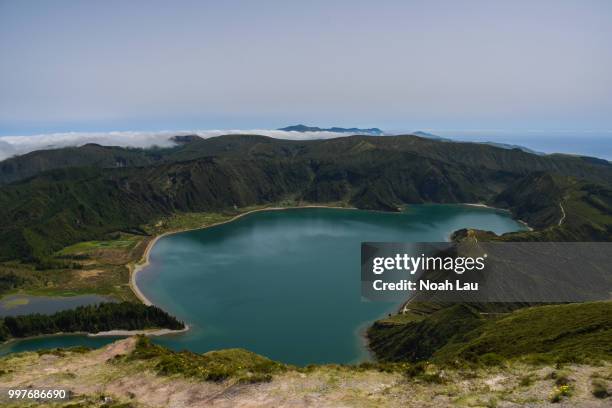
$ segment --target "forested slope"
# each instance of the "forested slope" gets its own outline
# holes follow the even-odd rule
[[[358,208],[394,211],[404,204],[430,202],[439,203],[484,202],[507,208],[539,230],[547,230],[546,236],[577,240],[605,240],[610,236],[611,214],[609,182],[612,178],[612,167],[605,161],[569,156],[542,156],[480,144],[439,142],[412,136],[380,137],[355,136],[328,140],[288,141],[248,135],[231,135],[208,139],[187,138],[178,147],[149,151],[89,146],[45,152],[52,156],[85,151],[89,166],[56,168],[0,187],[0,259],[40,260],[61,248],[79,241],[95,239],[118,230],[137,232],[142,225],[174,212],[217,211],[276,202],[285,199],[311,203],[344,202]],[[130,157],[125,167],[109,166],[122,154]],[[110,160],[93,160],[87,154],[99,151]],[[551,230],[563,217],[562,228]]]

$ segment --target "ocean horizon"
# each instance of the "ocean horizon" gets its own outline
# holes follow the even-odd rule
[[[545,154],[558,153],[589,156],[612,161],[612,131],[518,131],[496,130],[443,130],[427,129],[423,131],[459,142],[463,141],[483,143],[490,142],[517,145]]]

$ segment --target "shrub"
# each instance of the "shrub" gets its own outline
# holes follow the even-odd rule
[[[410,378],[416,377],[423,374],[426,370],[427,364],[426,362],[417,362],[419,363],[412,364],[408,366],[405,372],[405,375]]]
[[[608,388],[606,382],[600,379],[593,379],[592,382],[592,394],[597,398],[603,399],[608,397],[611,395],[608,391]]]
[[[409,365],[404,372],[405,375],[410,378],[414,378],[430,383],[435,383],[440,384],[446,382],[440,371],[435,365],[428,362],[419,362],[414,364]]]
[[[503,365],[505,361],[503,357],[495,353],[487,353],[479,357],[479,362],[486,366],[494,366]]]
[[[282,364],[243,349],[232,349],[213,351],[203,354],[198,354],[187,351],[175,352],[151,343],[146,337],[140,336],[135,347],[128,359],[155,360],[154,368],[159,375],[169,376],[174,375],[181,375],[185,377],[193,377],[208,381],[220,382],[235,377],[240,382],[244,383],[267,382],[272,380],[272,375],[286,370],[286,366]]]
[[[523,387],[527,387],[531,386],[534,382],[535,380],[533,376],[534,375],[527,375],[522,377],[521,377],[519,381],[519,385]]]
[[[557,403],[559,402],[565,397],[569,398],[572,394],[572,388],[568,385],[560,385],[562,386],[554,387],[552,392],[551,393],[549,398],[552,403]]]
[[[265,382],[270,382],[273,378],[271,374],[267,373],[255,373],[246,376],[240,377],[238,381],[239,383],[248,384],[258,383]]]
[[[569,372],[565,371],[557,371],[559,372],[554,372],[555,374],[555,384],[558,386],[562,386],[569,385],[572,380],[569,376],[570,374]]]

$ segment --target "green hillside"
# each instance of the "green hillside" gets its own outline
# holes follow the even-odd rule
[[[276,139],[255,135],[228,135],[204,139],[194,136],[176,136],[177,144],[175,148],[133,149],[89,144],[85,146],[36,151],[0,162],[0,184],[30,177],[41,172],[58,168],[90,166],[102,168],[131,167],[150,165],[163,162],[173,162],[193,160],[208,157],[232,157],[242,159],[284,158],[289,159],[301,158],[327,160],[347,156],[360,155],[366,151],[381,153],[412,153],[424,158],[447,163],[497,171],[514,173],[523,175],[533,172],[541,171],[557,173],[598,182],[612,183],[611,164],[603,160],[586,157],[563,155],[540,156],[524,152],[518,149],[506,149],[484,144],[455,142],[451,143],[409,135],[377,137],[365,136],[350,136],[326,140],[293,141]]]
[[[529,241],[610,241],[612,237],[612,167],[608,162],[590,158],[560,155],[543,156],[481,144],[443,142],[411,136],[383,137],[354,136],[327,140],[287,141],[252,135],[235,135],[206,139],[187,137],[179,139],[176,147],[164,149],[127,149],[94,145],[36,152],[0,162],[0,289],[1,293],[22,290],[54,295],[59,290],[71,293],[103,293],[134,302],[128,283],[132,265],[140,259],[153,236],[166,232],[214,224],[250,210],[276,205],[291,206],[319,203],[389,211],[415,203],[485,203],[510,210],[515,218],[526,221],[534,230],[498,235],[484,231],[460,230],[453,238],[476,237],[480,240]],[[517,385],[525,362],[565,363],[593,363],[612,358],[612,302],[529,307],[524,304],[410,304],[410,311],[377,321],[367,332],[372,351],[381,362],[370,365],[379,373],[402,370],[409,381],[426,381],[429,385],[443,380],[443,371],[457,369],[458,382],[464,366],[476,367],[477,372],[515,363]],[[243,350],[227,350],[199,356],[187,352],[176,353],[141,342],[131,357],[114,360],[115,368],[125,364],[148,364],[156,376],[186,376],[194,380],[270,381],[286,373],[286,367]],[[74,310],[48,319],[9,320],[10,330],[0,326],[0,333],[9,337],[66,330],[99,330],[107,328],[164,327],[179,328],[183,325],[159,310],[152,314],[144,305],[134,314],[129,306],[110,306],[93,314],[100,318],[82,320]],[[362,367],[342,368],[342,378],[361,372]],[[427,372],[432,366],[443,367],[434,374]]]
[[[405,204],[429,202],[441,203],[482,202],[503,206],[545,233],[523,234],[516,239],[607,240],[610,235],[612,166],[607,162],[572,156],[539,156],[520,151],[470,143],[448,143],[411,136],[381,137],[354,136],[329,140],[289,141],[249,135],[230,135],[205,140],[196,137],[183,139],[177,147],[168,149],[139,150],[101,147],[93,145],[33,153],[2,162],[3,166],[22,167],[32,160],[47,163],[42,168],[56,167],[24,179],[0,186],[0,218],[11,221],[0,224],[0,260],[18,259],[40,262],[61,248],[82,241],[106,238],[108,234],[120,231],[142,234],[142,226],[178,212],[226,211],[287,200],[312,203],[342,202],[363,209],[394,210]],[[553,228],[563,218],[561,229]],[[116,166],[119,156],[125,165]],[[86,167],[66,167],[75,164]]]
[[[509,313],[485,314],[470,306],[461,304],[439,310],[424,317],[404,323],[400,320],[376,322],[369,330],[370,346],[378,358],[388,361],[417,361],[431,359],[438,362],[452,362],[458,360],[487,363],[527,357],[531,361],[591,362],[612,359],[612,302],[593,302],[591,303],[539,306],[520,309]]]
[[[171,149],[132,149],[108,146],[102,146],[95,144],[89,144],[79,147],[70,147],[59,149],[41,150],[10,158],[0,162],[0,184],[13,182],[33,176],[42,172],[61,168],[91,166],[103,168],[128,167],[145,165],[153,163],[161,159],[163,153],[169,153]]]

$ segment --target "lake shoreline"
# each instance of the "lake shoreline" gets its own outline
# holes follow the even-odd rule
[[[241,213],[227,220],[204,226],[165,232],[154,237],[147,245],[140,261],[136,264],[130,265],[130,287],[139,300],[146,305],[154,305],[154,303],[143,294],[136,282],[136,276],[150,265],[150,254],[155,244],[163,237],[185,232],[206,229],[226,224],[236,221],[244,217],[258,212],[294,210],[314,208],[353,210],[360,210],[354,207],[348,207],[320,205],[305,205],[307,206],[283,207],[270,207],[255,209]],[[367,350],[368,358],[374,357],[369,347],[369,341],[367,337],[367,330],[369,325],[365,324],[364,326],[357,330],[358,336],[365,344],[365,349]],[[454,205],[465,205],[465,206],[482,208],[511,213],[511,211],[507,209],[492,206],[482,203],[457,203]],[[410,298],[400,304],[395,313],[402,313],[410,302]],[[525,226],[529,231],[534,231],[527,223],[519,219],[514,219],[519,223]],[[189,330],[189,326],[186,323],[186,328],[177,332],[185,332]],[[176,333],[176,331],[170,331],[167,333],[162,333],[158,335]],[[112,336],[114,331],[110,331],[106,336]],[[375,320],[369,323],[371,325]]]
[[[176,330],[163,328],[157,329],[129,330],[115,330],[103,331],[95,333],[87,333],[87,337],[103,337],[126,336],[142,335],[149,336],[160,336],[172,334],[177,334],[186,332],[190,329],[189,325],[185,324],[185,328]]]
[[[60,332],[22,337],[14,337],[10,338],[5,341],[0,343],[0,347],[8,345],[12,343],[42,338],[65,336],[75,336],[98,337],[129,337],[138,335],[153,336],[155,337],[167,335],[184,333],[190,329],[189,325],[185,324],[185,328],[176,330],[163,328],[156,328],[137,330],[116,330],[102,331],[94,333],[85,331],[67,332]]]
[[[191,231],[202,230],[230,223],[255,213],[269,211],[281,211],[307,209],[311,208],[347,210],[358,210],[353,207],[333,205],[306,205],[304,206],[278,207],[274,206],[259,208],[227,216],[225,220],[198,227],[173,230],[149,236],[139,261],[132,261],[126,265],[129,269],[130,274],[129,279],[130,288],[138,299],[145,305],[154,305],[153,301],[146,296],[137,285],[137,275],[151,265],[151,251],[160,238],[170,235]],[[163,336],[173,334],[181,334],[193,329],[193,325],[186,325],[184,329],[178,330],[158,329],[136,330],[132,331],[126,330],[112,330],[96,333],[79,332],[47,334],[34,337],[45,337],[57,335],[83,335],[89,337],[124,337],[142,334],[149,336]],[[367,336],[367,329],[377,318],[361,323],[355,330],[355,336],[359,345],[365,352],[358,358],[362,361],[370,361],[376,357],[372,354]],[[481,207],[497,211],[510,212],[505,209],[491,207],[480,203],[452,203],[452,205],[465,205],[471,207]],[[389,313],[397,312],[398,306],[394,305],[391,309],[380,316],[380,318]],[[28,338],[16,338],[8,340],[9,342],[30,339]],[[404,309],[409,300],[399,305],[399,310]]]
[[[135,264],[130,264],[130,287],[138,299],[147,306],[155,304],[143,294],[136,282],[136,276],[150,265],[150,252],[159,239],[168,236],[189,231],[202,230],[222,225],[236,221],[250,214],[267,211],[278,211],[293,210],[315,208],[352,210],[359,210],[354,207],[349,207],[318,205],[304,205],[306,206],[284,207],[269,207],[251,210],[237,215],[227,220],[200,227],[190,228],[173,231],[168,231],[154,237],[148,244],[140,260]]]
[[[461,205],[484,208],[506,212],[511,213],[511,211],[507,209],[498,207],[494,207],[483,203],[458,203]],[[526,221],[519,219],[514,219],[518,222],[523,225],[530,231],[534,231],[534,228],[530,226],[529,225]]]

